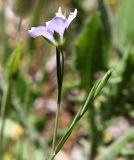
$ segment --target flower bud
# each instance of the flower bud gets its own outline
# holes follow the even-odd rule
[[[29,15],[32,10],[35,3],[35,0],[9,0],[12,1],[12,5],[11,3],[12,7],[13,10],[16,15],[22,18],[26,18],[24,17],[28,16],[28,13]]]

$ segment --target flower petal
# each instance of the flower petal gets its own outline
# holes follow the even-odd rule
[[[29,35],[34,38],[39,36],[43,36],[44,37],[50,41],[54,44],[56,44],[55,39],[54,41],[53,35],[49,32],[48,32],[46,27],[44,26],[40,26],[38,27],[32,27],[31,30],[28,31]]]
[[[63,40],[63,36],[64,32],[67,27],[68,24],[67,19],[63,19],[62,17],[55,16],[52,20],[47,23],[47,30],[51,32],[52,33],[54,33],[55,30],[61,37],[61,40]]]
[[[76,16],[77,14],[77,9],[75,9],[74,12],[70,12],[69,16],[67,20],[68,22],[68,27],[70,24]]]
[[[48,27],[48,26],[52,20],[46,22],[46,27]]]
[[[66,18],[63,14],[60,6],[57,13],[56,12],[56,17],[60,17],[61,18],[66,19]]]
[[[63,15],[62,12],[61,6],[60,8],[59,6],[58,13],[59,14]]]

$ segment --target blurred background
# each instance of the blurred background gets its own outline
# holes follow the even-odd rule
[[[8,105],[10,106],[6,114],[6,123],[4,139],[4,143],[3,160],[45,160],[51,149],[52,139],[56,109],[57,93],[56,65],[55,56],[55,48],[49,44],[41,37],[34,39],[28,36],[28,31],[31,27],[35,26],[45,25],[45,22],[53,18],[59,7],[68,15],[70,11],[74,11],[76,7],[78,11],[77,16],[71,24],[66,32],[65,37],[64,53],[65,57],[65,71],[63,85],[62,104],[59,120],[58,141],[62,137],[77,111],[84,101],[95,81],[103,75],[109,69],[113,69],[113,73],[108,83],[101,93],[96,99],[85,115],[80,121],[63,148],[56,157],[55,160],[134,160],[134,50],[133,46],[134,38],[134,22],[133,18],[134,12],[134,0],[43,0],[0,0],[0,103],[1,103],[6,84],[8,62],[14,50],[19,39],[22,43],[22,52],[19,64],[19,70],[12,83],[12,88],[10,100]]]

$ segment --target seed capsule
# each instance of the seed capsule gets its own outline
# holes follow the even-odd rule
[[[11,6],[12,4],[12,8],[15,14],[20,17],[22,18],[26,18],[25,17],[29,15],[27,14],[30,14],[32,10],[35,3],[35,0],[9,0],[13,2],[12,3]]]

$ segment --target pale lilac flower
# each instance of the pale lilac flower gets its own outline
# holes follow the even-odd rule
[[[28,31],[29,35],[34,38],[39,36],[43,36],[44,37],[48,40],[53,44],[56,46],[58,46],[58,45],[63,43],[63,39],[64,33],[65,31],[76,16],[77,14],[77,9],[74,10],[74,12],[70,12],[69,17],[68,15],[68,19],[65,15],[63,15],[61,8],[59,8],[58,12],[57,12],[55,17],[51,20],[47,22],[46,21],[46,26],[32,27],[31,30]],[[60,38],[60,42],[56,40],[54,34],[55,32],[58,33],[58,34]]]

